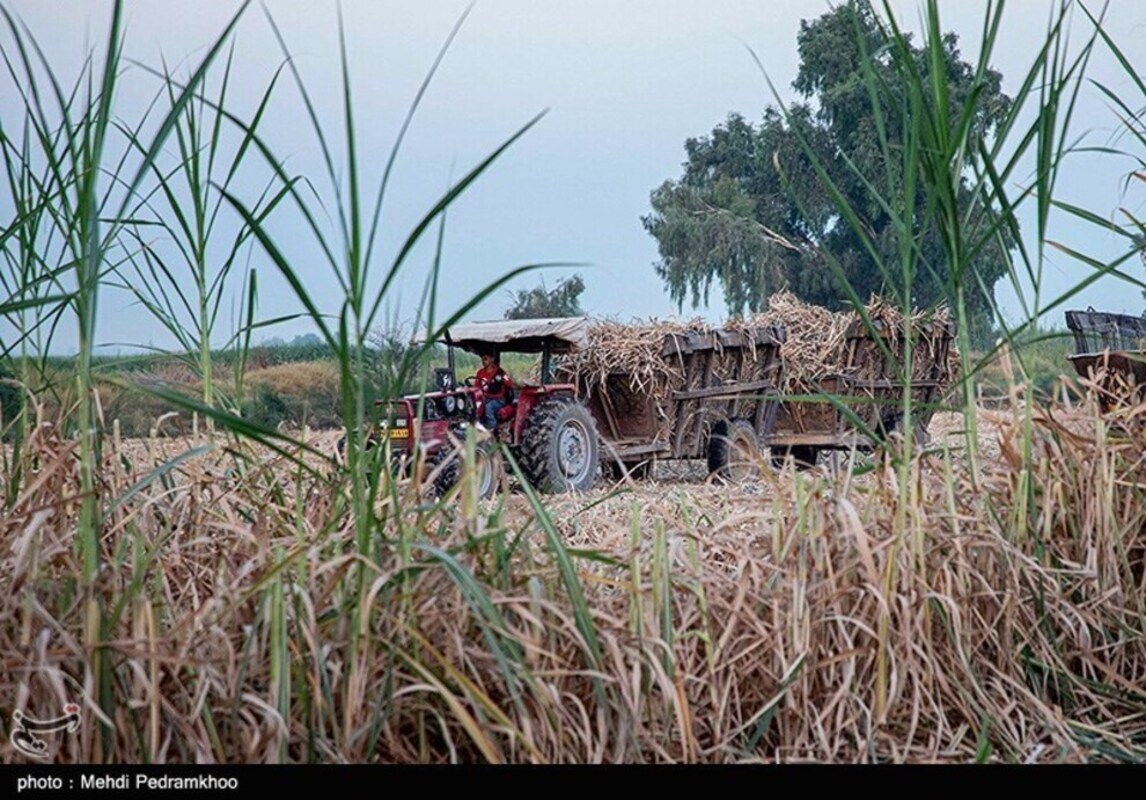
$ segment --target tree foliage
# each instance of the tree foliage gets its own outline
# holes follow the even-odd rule
[[[657,240],[660,257],[655,269],[678,306],[708,304],[713,283],[719,284],[730,314],[764,310],[769,294],[786,287],[805,300],[832,308],[841,307],[845,296],[828,258],[832,256],[859,297],[897,290],[851,226],[839,217],[838,206],[808,155],[810,149],[874,241],[882,264],[898,261],[900,240],[880,199],[902,194],[902,164],[886,163],[884,152],[901,157],[906,108],[895,53],[868,3],[855,3],[839,7],[815,20],[802,22],[798,37],[800,67],[793,86],[801,99],[786,110],[767,107],[758,125],[733,112],[707,136],[687,140],[683,176],[664,183],[651,193],[652,213],[642,218],[646,230]],[[923,307],[946,299],[947,284],[940,236],[921,205],[915,212],[915,244],[927,269],[913,281],[912,304]],[[997,247],[981,251],[972,267],[978,284],[968,297],[969,313],[978,323],[989,323],[993,285],[1006,273],[1005,251],[1011,242],[1003,236]],[[958,120],[974,83],[975,68],[961,59],[955,34],[943,35],[944,69],[951,95],[950,119]],[[973,100],[979,110],[972,118],[976,136],[988,141],[1011,105],[997,72],[989,70],[985,90]],[[877,120],[861,60],[864,56],[878,80],[882,120]],[[921,48],[909,47],[921,80],[931,81],[932,67]],[[890,147],[885,151],[878,136],[881,121]],[[974,202],[964,180],[963,207]]]
[[[583,278],[579,274],[561,281],[552,289],[547,289],[544,282],[538,286],[528,290],[520,290],[516,292],[511,306],[505,313],[505,319],[524,319],[570,317],[580,316],[584,313],[581,308],[579,299],[585,288]]]

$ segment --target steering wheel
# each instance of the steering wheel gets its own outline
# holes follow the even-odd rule
[[[473,387],[477,385],[476,377],[472,376],[468,376],[470,377],[465,378],[464,385],[467,387]]]

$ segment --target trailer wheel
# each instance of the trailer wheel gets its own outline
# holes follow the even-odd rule
[[[928,423],[916,422],[913,428],[913,437],[916,447],[925,448],[931,443],[931,437]]]
[[[878,423],[877,430],[882,436],[887,437],[896,432],[902,432],[903,426],[903,414],[901,410],[882,417]],[[913,422],[912,429],[913,440],[916,448],[921,449],[926,448],[931,441],[927,423],[917,419]]]
[[[779,447],[773,448],[771,457],[773,466],[777,469],[781,469],[790,456],[798,470],[807,470],[815,467],[819,456],[819,447],[802,445],[801,446]]]
[[[623,464],[611,460],[607,466],[607,473],[612,482],[618,482],[624,479],[627,473],[632,479],[640,481],[648,480],[651,476],[653,462],[649,460],[638,462],[627,462]]]
[[[744,418],[730,421],[721,421],[714,426],[709,439],[707,450],[709,472],[733,483],[741,483],[759,479],[762,457],[754,426]]]
[[[461,480],[463,463],[465,455],[464,447],[455,448],[444,446],[439,448],[428,458],[428,467],[433,478],[433,490],[437,497],[443,497]],[[500,485],[503,467],[500,455],[490,442],[482,442],[475,447],[474,477],[478,486],[478,496],[482,499],[489,499],[496,494]]]
[[[599,465],[600,447],[596,422],[586,407],[569,396],[551,396],[541,401],[530,413],[526,420],[520,449],[521,465],[531,485],[543,492],[551,493],[589,490],[596,481]]]

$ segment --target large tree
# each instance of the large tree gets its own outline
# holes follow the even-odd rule
[[[694,306],[707,303],[713,283],[719,284],[731,314],[764,310],[769,294],[786,287],[807,301],[838,309],[846,300],[837,275],[840,269],[860,298],[894,289],[895,276],[880,268],[852,226],[840,218],[839,205],[817,173],[809,149],[858,217],[884,265],[897,263],[900,241],[876,192],[887,198],[903,192],[899,186],[906,107],[899,51],[891,46],[868,3],[842,5],[813,21],[803,21],[798,35],[799,71],[793,86],[801,99],[783,111],[769,106],[757,125],[734,113],[707,136],[687,140],[683,176],[660,185],[651,195],[652,213],[642,219],[647,230],[658,242],[660,260],[655,269],[679,307],[689,298]],[[926,218],[925,202],[918,204],[914,234],[922,268],[913,283],[912,302],[921,307],[946,299],[948,284],[939,232]],[[981,250],[972,266],[975,276],[967,296],[969,314],[978,326],[989,325],[992,287],[1005,272],[1005,239],[999,247]],[[975,69],[960,58],[955,34],[943,36],[952,125],[959,118],[974,84]],[[1009,109],[1011,100],[1000,91],[1001,75],[991,70],[975,102],[974,135],[988,140]],[[864,58],[878,79],[881,112],[889,146],[881,147],[869,83],[865,78]],[[910,57],[923,81],[930,81],[931,65],[921,48],[909,44]],[[964,185],[963,205],[974,202]]]
[[[534,289],[517,291],[512,304],[505,312],[505,318],[510,320],[544,318],[574,317],[584,315],[580,303],[580,296],[586,287],[580,273],[569,278],[561,281],[552,289],[548,289],[543,282]]]

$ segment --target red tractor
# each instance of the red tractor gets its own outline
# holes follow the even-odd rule
[[[497,491],[502,471],[499,443],[515,458],[528,482],[536,489],[546,493],[587,490],[597,481],[600,447],[595,418],[577,396],[574,384],[552,382],[551,358],[585,344],[588,320],[579,317],[470,323],[451,327],[441,341],[447,348],[449,366],[435,370],[436,390],[391,401],[375,439],[389,443],[392,463],[408,465],[415,446],[421,449],[438,493],[443,494],[458,482],[467,428],[477,428],[479,442],[475,451],[481,497],[490,497]],[[518,377],[492,432],[479,425],[487,398],[471,377],[458,382],[455,363],[456,348],[475,354],[512,352],[541,354],[540,381],[532,384]]]

